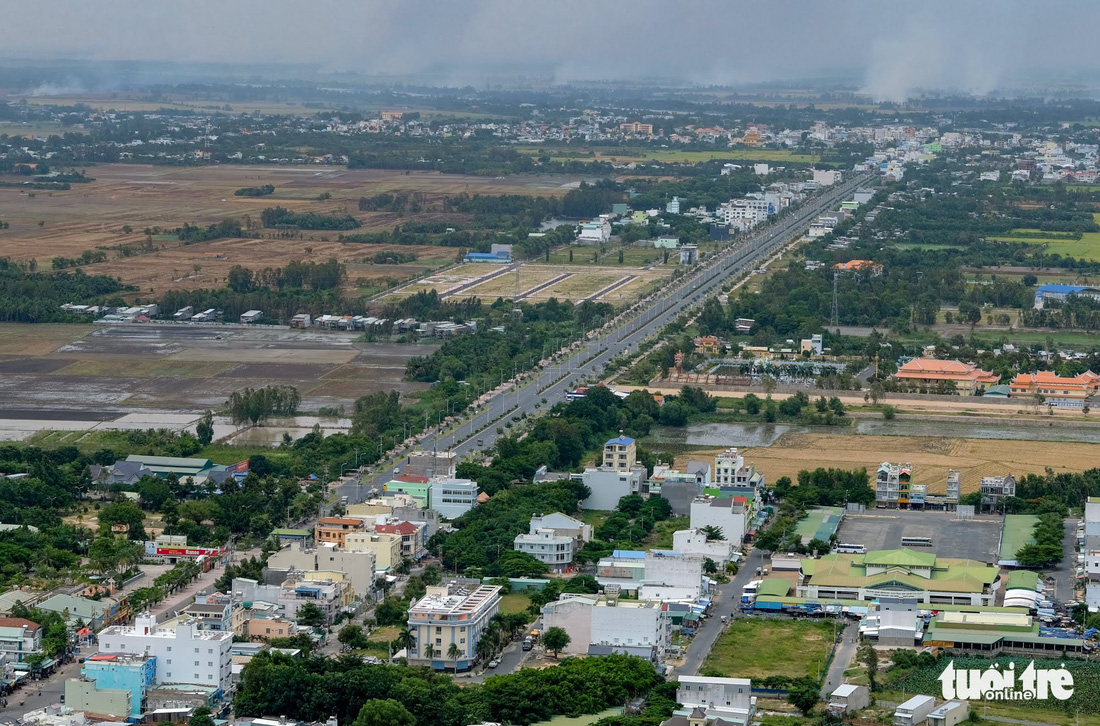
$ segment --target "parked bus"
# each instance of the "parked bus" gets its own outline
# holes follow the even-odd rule
[[[747,584],[744,589],[741,600],[742,604],[748,604],[754,601],[759,587],[763,580],[754,580]]]
[[[930,547],[934,544],[932,538],[928,537],[901,537],[901,547]]]
[[[867,552],[865,545],[861,544],[841,543],[835,544],[835,552],[845,554],[864,554]]]

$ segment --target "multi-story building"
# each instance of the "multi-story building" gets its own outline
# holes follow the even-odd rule
[[[128,713],[115,715],[125,715],[140,716],[144,711],[147,691],[156,680],[157,656],[140,653],[101,654],[88,656],[81,669],[82,678],[94,682],[95,691],[122,691],[129,694],[130,709]],[[78,706],[68,697],[69,687],[67,683],[66,692],[66,705],[74,709]]]
[[[751,695],[752,685],[750,679],[691,676],[680,675],[676,701],[686,710],[675,712],[681,716],[689,714],[695,718],[694,710],[698,709],[701,722],[705,724],[716,718],[722,723],[741,724],[746,726],[752,722],[756,709],[756,698]],[[684,724],[693,723],[689,718]]]
[[[410,454],[406,459],[404,470],[404,475],[412,477],[421,477],[429,480],[435,477],[454,477],[458,460],[455,451],[417,451]]]
[[[288,619],[280,617],[271,618],[255,617],[246,621],[246,635],[249,639],[269,641],[275,639],[289,637],[295,633],[295,623]]]
[[[30,656],[42,652],[42,631],[39,624],[25,618],[5,617],[0,619],[0,657],[6,662],[22,662]]]
[[[354,533],[347,535],[345,551],[350,552],[372,552],[375,559],[375,570],[379,573],[388,573],[399,565],[402,560],[402,536],[397,534],[374,532]],[[357,593],[361,595],[359,591],[357,586]]]
[[[696,600],[708,591],[708,581],[704,574],[705,557],[700,555],[691,555],[662,550],[650,550],[645,553],[644,566],[644,581],[638,592],[638,600]]]
[[[669,646],[671,634],[671,619],[659,602],[632,601],[593,595],[566,595],[544,606],[542,610],[544,628],[561,627],[570,635],[570,642],[564,652],[568,654],[587,655],[592,645],[612,646],[632,655],[636,655],[658,661],[664,658]]]
[[[907,463],[894,465],[884,461],[879,467],[876,474],[876,506],[882,508],[908,508],[910,503],[911,465]]]
[[[224,631],[234,631],[233,623],[234,606],[229,597],[215,598],[209,595],[198,595],[195,600],[180,611],[183,617],[194,620],[197,628],[201,630]]]
[[[297,621],[298,611],[308,603],[311,603],[321,610],[325,617],[325,623],[330,626],[339,612],[351,602],[353,589],[349,582],[341,580],[323,580],[289,579],[280,586],[278,602],[286,618]]]
[[[690,505],[690,525],[692,529],[702,529],[709,526],[721,529],[724,539],[737,546],[742,543],[750,521],[745,499],[741,497],[720,498],[707,496],[695,499]]]
[[[959,471],[950,468],[947,476],[946,489],[946,498],[948,502],[957,504],[961,496],[961,477]]]
[[[423,534],[424,529],[423,525],[407,521],[375,525],[374,532],[380,534],[391,534],[401,537],[401,549],[402,557],[407,557],[413,559],[418,559],[426,553]]]
[[[653,136],[653,125],[649,123],[635,122],[624,122],[619,125],[620,132],[627,134]]]
[[[182,621],[172,630],[158,628],[155,615],[144,613],[137,616],[133,626],[110,626],[98,634],[100,652],[106,654],[123,654],[142,653],[156,657],[156,684],[187,684],[212,686],[224,691],[229,688],[231,677],[231,661],[230,650],[234,635],[229,631],[200,630],[194,621]]]
[[[364,519],[340,517],[324,517],[319,519],[315,527],[314,538],[315,545],[330,543],[343,549],[346,545],[346,538],[349,533],[366,531],[366,525]]]
[[[408,613],[408,626],[415,636],[415,644],[408,651],[409,665],[429,665],[437,670],[469,670],[477,661],[476,646],[489,622],[499,610],[501,588],[497,586],[463,586],[452,582],[441,585],[428,587],[426,595],[410,607]],[[458,658],[451,657],[451,644],[457,646]]]
[[[726,539],[717,540],[709,539],[703,530],[695,528],[675,531],[673,535],[673,551],[679,553],[687,555],[696,555],[711,559],[721,567],[725,566],[732,558],[735,548],[734,543]]]
[[[558,512],[544,515],[532,515],[529,528],[530,533],[535,533],[540,530],[545,529],[553,530],[555,534],[568,536],[574,539],[579,545],[591,540],[593,535],[592,526],[572,517],[563,514]]]
[[[922,388],[926,389],[944,387],[951,388],[961,395],[977,395],[990,386],[997,384],[1000,379],[997,374],[977,368],[974,364],[965,363],[955,360],[921,359],[912,359],[899,367],[894,377],[904,388]]]
[[[548,528],[538,530],[532,533],[526,533],[517,535],[514,540],[514,547],[515,551],[527,554],[549,566],[553,571],[560,572],[566,570],[573,561],[575,541],[572,536],[556,534],[554,530]]]
[[[344,574],[344,579],[350,583],[354,590],[354,597],[360,598],[368,596],[373,588],[375,579],[375,554],[369,549],[357,550],[341,549],[331,546],[324,546],[313,548],[306,548],[297,543],[274,553],[268,558],[267,567],[273,570],[298,570],[304,572],[319,572],[336,571]],[[369,535],[352,534],[347,537],[360,537]]]
[[[633,494],[648,494],[646,468],[641,466],[635,466],[625,471],[615,468],[602,466],[594,468],[587,468],[582,475],[582,480],[592,493],[581,504],[587,510],[611,511],[616,508],[621,497]]]
[[[619,437],[608,440],[604,446],[602,464],[604,468],[613,469],[623,472],[629,472],[636,464],[637,445],[634,439],[621,435]]]
[[[731,448],[715,456],[714,473],[713,483],[720,488],[727,486],[749,486],[761,488],[764,486],[764,478],[757,473],[753,464],[746,465],[743,456],[739,453],[737,448]]]
[[[430,485],[428,477],[422,477],[402,475],[384,484],[383,489],[387,495],[406,495],[417,508],[428,508],[430,499]]]
[[[1088,370],[1074,377],[1061,377],[1050,371],[1039,371],[1034,373],[1022,373],[1015,376],[1010,384],[1010,396],[1021,397],[1040,395],[1050,403],[1060,405],[1073,404],[1082,405],[1085,399],[1097,393],[1100,388],[1100,375]]]
[[[478,490],[478,484],[468,479],[459,479],[451,477],[435,477],[429,481],[429,509],[439,513],[443,518],[454,519],[469,511],[477,504]]]
[[[1100,288],[1091,286],[1083,286],[1059,284],[1045,284],[1036,287],[1033,306],[1036,309],[1043,309],[1047,301],[1055,301],[1062,302],[1069,298],[1074,296],[1096,301],[1100,300]]]
[[[1009,475],[982,477],[980,485],[981,500],[983,509],[997,509],[1006,497],[1015,497],[1016,481],[1013,475]]]

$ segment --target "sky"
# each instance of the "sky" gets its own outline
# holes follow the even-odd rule
[[[888,0],[543,0],[128,0],[39,0],[9,4],[0,23],[0,55],[12,58],[286,64],[311,64],[327,71],[350,71],[371,75],[431,76],[438,82],[465,84],[495,76],[538,75],[560,81],[675,79],[688,84],[735,85],[849,73],[877,100],[901,101],[920,88],[989,93],[1032,71],[1055,73],[1096,69],[1093,32],[1100,24],[1100,4],[1089,0],[1002,0],[978,2],[963,0],[925,0],[904,3]]]

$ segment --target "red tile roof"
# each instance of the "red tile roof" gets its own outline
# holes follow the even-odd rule
[[[24,618],[4,617],[0,617],[0,627],[25,628],[30,631],[37,631],[40,627],[40,625]]]
[[[418,526],[407,521],[394,524],[387,525],[385,524],[376,526],[375,531],[379,533],[409,535],[413,534],[419,530]]]

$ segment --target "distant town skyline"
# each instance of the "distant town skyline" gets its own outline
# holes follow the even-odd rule
[[[1100,6],[1062,0],[1040,4],[1018,0],[979,5],[933,0],[910,6],[859,0],[805,3],[794,0],[749,4],[702,0],[680,4],[643,0],[628,4],[563,0],[546,5],[505,0],[410,0],[400,3],[319,0],[306,4],[286,0],[170,3],[165,0],[117,0],[105,5],[69,0],[46,0],[8,9],[0,33],[0,52],[6,58],[167,61],[211,63],[311,64],[325,71],[385,75],[429,75],[439,83],[469,84],[496,74],[540,74],[561,82],[675,77],[686,84],[731,85],[842,74],[854,78],[875,100],[902,101],[921,88],[988,94],[1030,73],[1075,73],[1098,68],[1091,51],[1091,31],[1100,19]],[[1057,20],[1059,42],[1039,44],[1035,31]]]

